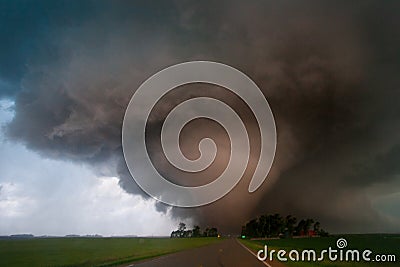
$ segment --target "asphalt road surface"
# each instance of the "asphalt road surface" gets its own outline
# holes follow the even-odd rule
[[[236,240],[232,238],[223,241],[219,243],[198,248],[188,250],[168,255],[143,262],[132,264],[127,266],[144,267],[223,267],[262,267],[269,266],[276,267],[276,263],[272,264],[270,263],[266,264],[260,261],[249,251],[245,248]]]

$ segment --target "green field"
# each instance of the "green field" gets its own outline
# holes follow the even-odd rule
[[[327,237],[305,238],[285,239],[263,240],[254,241],[246,239],[241,239],[240,241],[255,252],[263,248],[266,243],[268,246],[268,250],[274,249],[277,250],[282,249],[288,252],[293,249],[300,251],[307,249],[313,249],[319,252],[324,249],[327,249],[330,245],[334,250],[336,247],[336,240],[341,237],[346,238],[348,246],[345,249],[357,249],[361,251],[368,249],[373,251],[373,255],[380,254],[392,254],[396,256],[396,263],[356,262],[331,262],[327,259],[322,262],[293,262],[289,261],[285,263],[288,266],[304,266],[308,267],[317,266],[344,266],[348,267],[353,266],[400,266],[400,235],[370,234],[372,235],[344,235]]]
[[[113,266],[158,256],[187,249],[215,243],[221,240],[217,238],[182,238],[178,239],[162,238],[36,238],[34,239],[0,239],[0,266],[6,266],[10,267],[15,266]]]

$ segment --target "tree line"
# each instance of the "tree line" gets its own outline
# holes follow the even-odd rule
[[[276,237],[289,238],[295,236],[328,236],[329,234],[321,228],[321,224],[319,222],[312,219],[303,219],[298,221],[296,217],[289,215],[283,218],[280,214],[276,214],[270,215],[267,214],[251,220],[244,225],[241,232],[242,237],[262,238],[265,237]]]
[[[170,237],[173,238],[178,238],[199,237],[218,237],[218,229],[214,227],[210,228],[207,228],[202,232],[200,227],[196,225],[192,228],[194,229],[188,229],[186,228],[186,224],[181,222],[177,230],[173,231],[172,232]]]

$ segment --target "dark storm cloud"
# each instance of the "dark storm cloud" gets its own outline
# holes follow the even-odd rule
[[[131,178],[122,157],[120,138],[123,115],[128,102],[136,88],[148,77],[166,66],[185,61],[199,59],[213,60],[229,64],[245,72],[261,87],[273,110],[278,130],[278,143],[276,159],[265,185],[251,196],[246,192],[257,158],[257,140],[253,143],[252,160],[244,178],[230,194],[214,204],[195,209],[174,209],[173,214],[182,217],[192,216],[203,225],[218,225],[226,231],[238,232],[241,224],[253,216],[266,212],[292,213],[316,218],[335,231],[376,230],[383,225],[386,230],[392,227],[371,206],[371,196],[366,196],[365,189],[377,183],[389,183],[398,178],[400,108],[397,102],[400,96],[398,76],[400,57],[398,48],[400,44],[399,23],[396,12],[399,4],[395,2],[362,1],[357,3],[341,2],[329,3],[320,1],[228,3],[165,2],[139,5],[128,2],[89,2],[83,4],[66,2],[2,4],[1,33],[9,38],[0,45],[0,74],[2,95],[16,95],[15,116],[7,128],[8,138],[22,142],[45,157],[84,162],[92,165],[98,170],[118,174],[121,186],[128,192],[145,196]],[[257,127],[242,102],[221,91],[207,88],[203,91],[229,102],[246,119],[248,128],[255,137]],[[162,112],[170,109],[182,99],[196,94],[188,90],[180,98],[172,97],[160,105],[150,123],[155,130],[162,123]],[[215,170],[224,166],[224,134],[214,127],[222,152]],[[197,140],[209,131],[188,130],[183,142],[197,133]],[[159,148],[150,141],[153,155],[164,167]],[[183,149],[196,154],[196,149],[188,142]],[[175,173],[167,167],[164,172],[171,175]],[[165,210],[164,204],[157,204],[157,209]]]
[[[59,29],[79,25],[84,19],[92,11],[94,6],[90,2],[82,3],[67,1],[48,1],[44,2],[30,1],[0,1],[0,32],[2,41],[0,44],[0,80],[9,86],[2,86],[0,93],[0,97],[6,95],[14,95],[21,89],[20,80],[25,74],[31,64],[41,64],[50,62],[58,57],[57,44],[53,42],[52,35]]]
[[[373,183],[382,183],[390,181],[399,177],[395,176],[400,174],[400,165],[398,164],[400,157],[400,144],[396,144],[388,150],[386,153],[374,155],[374,156],[369,158],[365,161],[361,162],[354,166],[352,175],[347,179],[348,183],[356,185],[360,184],[365,186],[369,186]]]

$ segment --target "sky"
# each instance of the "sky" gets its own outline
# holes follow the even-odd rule
[[[102,234],[107,236],[130,235],[164,235],[173,230],[178,222],[166,213],[157,212],[154,208],[155,201],[150,199],[144,200],[138,196],[126,193],[119,185],[117,177],[95,175],[92,170],[86,166],[66,161],[43,158],[36,153],[26,149],[23,145],[7,142],[2,134],[0,138],[1,175],[0,198],[0,208],[1,214],[0,227],[2,235],[29,233],[37,235]],[[12,107],[14,103],[8,100],[1,100],[0,105],[0,125],[4,125],[12,119],[13,115]]]
[[[217,1],[163,1],[148,3],[122,1],[0,1],[0,121],[1,125],[0,162],[0,234],[24,233],[43,234],[166,235],[181,221],[206,227],[215,226],[225,233],[238,233],[245,222],[254,217],[266,213],[292,214],[300,218],[313,217],[329,232],[398,232],[400,224],[400,107],[397,102],[400,97],[400,21],[398,17],[399,3],[395,1],[325,1]],[[202,85],[189,85],[178,88],[155,106],[148,123],[148,148],[158,170],[173,180],[185,183],[204,183],[223,170],[230,152],[226,134],[216,123],[200,120],[185,127],[181,137],[182,151],[190,157],[197,157],[196,143],[205,137],[213,137],[217,144],[218,153],[213,166],[187,180],[187,174],[175,170],[163,156],[158,135],[164,118],[171,109],[185,99],[198,96],[212,96],[229,104],[243,120],[251,137],[250,163],[240,183],[227,196],[212,204],[194,209],[174,208],[156,202],[136,185],[126,167],[121,148],[121,131],[123,116],[130,98],[143,81],[165,67],[192,60],[209,60],[228,64],[244,72],[256,82],[269,102],[276,121],[278,140],[276,157],[269,175],[260,189],[251,194],[246,191],[257,161],[258,130],[254,117],[244,102],[221,87]]]

